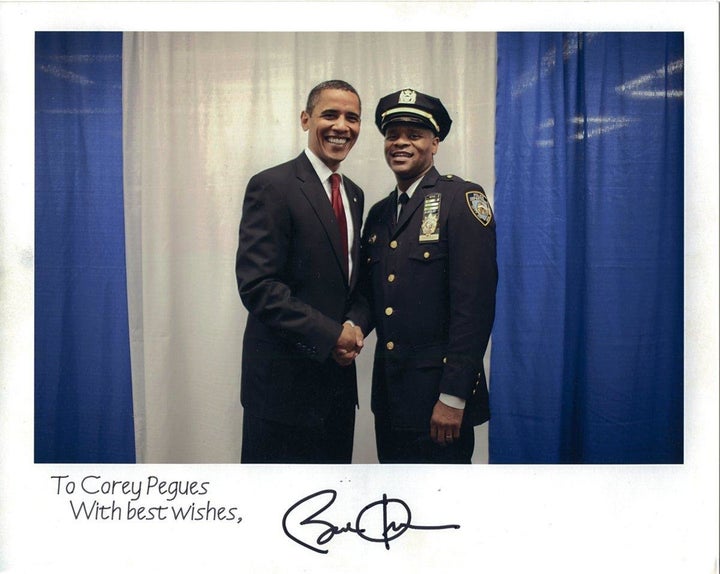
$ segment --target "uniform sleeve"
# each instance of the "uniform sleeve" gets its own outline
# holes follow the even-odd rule
[[[495,301],[498,276],[496,253],[495,221],[482,188],[470,187],[453,195],[448,221],[449,283],[450,313],[449,336],[446,360],[439,391],[466,400],[471,396],[483,366],[483,357],[487,347],[495,315]]]
[[[248,184],[244,200],[236,260],[236,277],[241,300],[251,314],[281,337],[287,339],[299,352],[319,361],[325,360],[333,349],[342,330],[340,324],[293,296],[290,286],[283,279],[283,271],[286,267],[291,240],[292,224],[290,213],[282,195],[273,184],[256,175]]]

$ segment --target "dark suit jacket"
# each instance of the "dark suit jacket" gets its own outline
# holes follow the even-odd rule
[[[301,153],[296,159],[254,175],[247,185],[239,231],[239,244],[236,260],[236,274],[240,296],[249,313],[243,344],[241,399],[244,408],[259,417],[289,424],[316,425],[334,408],[355,408],[357,401],[355,366],[340,368],[330,356],[351,308],[359,304],[353,294],[359,271],[359,242],[364,201],[363,191],[346,177],[344,183],[350,206],[355,234],[352,250],[354,269],[352,277],[347,278],[347,263],[341,255],[340,232],[327,194],[305,153]]]
[[[405,208],[396,226],[393,222],[397,203],[396,191],[373,207],[368,214],[362,240],[363,274],[362,289],[372,308],[371,323],[365,323],[360,315],[354,318],[366,333],[372,326],[377,329],[377,343],[373,376],[372,406],[375,414],[388,417],[394,427],[424,431],[428,429],[433,408],[441,392],[467,399],[464,424],[479,424],[489,418],[487,387],[482,363],[494,319],[497,276],[495,223],[482,187],[454,176],[441,176],[433,167],[425,176]],[[434,201],[440,201],[437,238],[421,241],[422,227],[428,195],[430,212]]]

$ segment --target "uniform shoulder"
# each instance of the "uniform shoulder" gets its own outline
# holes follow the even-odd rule
[[[485,227],[489,225],[494,228],[494,220],[492,208],[484,190],[480,185],[474,182],[465,180],[452,174],[448,174],[440,177],[440,181],[446,182],[443,186],[443,193],[446,193],[451,198],[451,210],[456,213],[470,214]]]
[[[456,189],[459,191],[470,191],[474,190],[485,194],[484,190],[480,184],[466,180],[454,174],[446,174],[440,176],[439,181],[444,183],[452,188]]]
[[[440,181],[447,182],[445,183],[460,184],[465,183],[465,180],[459,176],[454,174],[450,173],[448,174],[440,175]]]
[[[367,214],[366,221],[372,221],[379,217],[384,210],[388,203],[391,199],[391,195],[389,195],[379,200],[370,207]]]
[[[386,204],[392,200],[392,191],[391,193],[382,198],[372,205],[371,210],[379,210],[383,208]]]

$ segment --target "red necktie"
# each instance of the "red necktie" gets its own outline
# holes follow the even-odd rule
[[[331,201],[333,210],[337,219],[340,232],[344,258],[344,266],[347,266],[348,252],[347,223],[340,190],[340,174],[334,173],[330,175],[331,189]]]

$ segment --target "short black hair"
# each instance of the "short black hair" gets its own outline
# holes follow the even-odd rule
[[[319,99],[321,94],[325,90],[341,90],[350,92],[356,95],[361,107],[360,96],[352,85],[342,80],[328,80],[317,85],[309,92],[305,110],[308,115],[312,115],[313,110]]]

